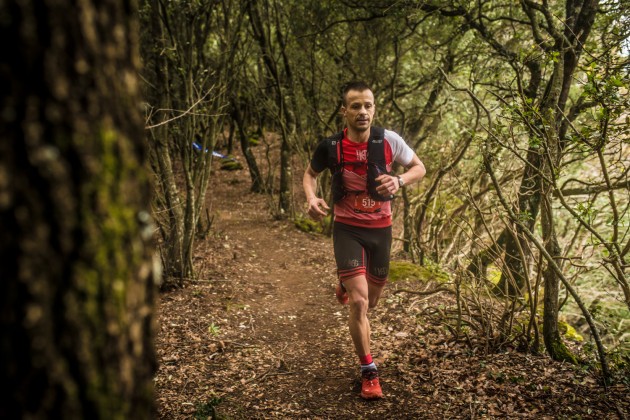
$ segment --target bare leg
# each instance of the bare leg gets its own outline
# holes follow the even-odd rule
[[[381,296],[385,283],[381,284],[376,284],[371,282],[367,282],[368,284],[368,294],[369,308],[371,309],[376,307]]]
[[[364,356],[370,353],[370,325],[367,316],[368,308],[372,308],[376,306],[380,297],[384,285],[376,285],[368,282],[363,274],[349,279],[345,280],[343,284],[348,294],[350,307],[349,326],[350,332],[356,351],[359,356]]]

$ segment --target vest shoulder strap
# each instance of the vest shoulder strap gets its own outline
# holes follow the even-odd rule
[[[384,128],[380,127],[371,127],[370,136],[368,142],[368,159],[369,163],[377,164],[382,166],[385,165]],[[344,132],[338,132],[326,139],[328,144],[328,167],[333,168],[342,163],[343,163],[342,142],[344,136]]]
[[[379,184],[376,180],[380,174],[388,174],[386,162],[385,158],[384,129],[380,127],[373,127],[371,131],[368,147],[367,189],[372,198],[378,201],[389,201],[393,199],[393,195],[385,196],[380,195],[377,190]]]
[[[368,162],[372,164],[376,164],[382,166],[384,166],[386,162],[385,161],[384,128],[380,127],[371,127],[371,131],[368,146]]]
[[[328,167],[332,169],[341,163],[343,158],[341,151],[341,144],[344,136],[344,132],[338,132],[331,136],[326,139],[328,148]]]

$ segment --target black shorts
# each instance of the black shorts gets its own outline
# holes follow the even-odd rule
[[[340,282],[359,275],[365,275],[368,280],[376,284],[385,284],[388,277],[391,245],[392,239],[392,227],[376,228],[363,228],[335,222],[333,226],[333,232],[334,252],[337,265],[337,271]]]

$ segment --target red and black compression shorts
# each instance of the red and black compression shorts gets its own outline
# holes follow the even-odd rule
[[[333,232],[334,253],[337,265],[337,271],[340,282],[359,275],[365,275],[368,281],[377,284],[385,284],[388,277],[391,245],[392,239],[392,227],[376,228],[367,228],[353,226],[334,221]]]

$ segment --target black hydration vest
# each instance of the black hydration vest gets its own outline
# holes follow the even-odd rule
[[[376,191],[376,187],[381,184],[376,181],[376,178],[382,174],[389,174],[386,168],[385,153],[384,128],[380,127],[371,127],[367,150],[367,190],[371,198],[377,201],[389,201],[393,199],[394,195],[382,196]],[[333,195],[333,204],[344,198],[349,191],[343,186],[342,175],[344,164],[353,164],[343,162],[343,156],[342,143],[344,136],[344,132],[339,132],[326,139],[328,147],[328,166],[332,174],[331,187]]]

